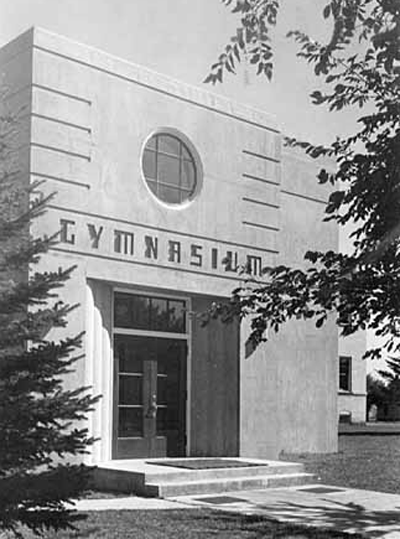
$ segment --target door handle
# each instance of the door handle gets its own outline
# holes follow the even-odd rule
[[[157,409],[157,403],[156,394],[153,394],[151,397],[148,409],[146,414],[146,418],[156,419]]]

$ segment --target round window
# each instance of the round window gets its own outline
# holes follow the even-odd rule
[[[197,184],[197,177],[196,164],[194,159],[186,144],[176,136],[168,133],[157,133],[148,140],[145,146],[142,157],[142,166],[144,175],[147,183],[150,189],[158,199],[169,204],[181,204],[191,199],[196,190]]]

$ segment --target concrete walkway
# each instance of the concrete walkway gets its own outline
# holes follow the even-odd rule
[[[360,533],[371,538],[400,539],[400,495],[396,495],[377,492],[344,488],[319,484],[298,487],[232,492],[222,494],[180,497],[173,500],[151,499],[136,497],[103,499],[99,500],[89,499],[77,502],[77,509],[84,511],[111,510],[130,510],[175,509],[201,506],[221,510],[263,516],[285,522],[352,533]]]
[[[209,496],[186,498],[186,502],[192,504],[222,508],[226,510],[261,515],[281,521],[296,524],[324,528],[351,533],[360,533],[369,537],[380,538],[400,539],[400,495],[396,495],[363,490],[347,489],[338,487],[319,484],[279,489],[269,489],[254,491],[245,491],[230,493],[219,501],[217,496],[213,497]]]
[[[189,504],[185,501],[183,502],[166,500],[157,498],[145,498],[132,495],[128,497],[107,498],[97,499],[83,499],[77,501],[75,507],[78,511],[82,511],[86,512],[91,511],[114,510],[159,510],[172,509],[187,508]]]
[[[356,424],[350,424],[340,423],[338,430],[340,435],[400,435],[400,422],[368,422],[370,423]]]

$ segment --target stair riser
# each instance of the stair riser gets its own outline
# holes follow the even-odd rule
[[[145,478],[145,483],[153,483],[166,482],[170,483],[177,482],[195,482],[201,480],[227,479],[231,478],[235,479],[243,477],[265,477],[266,475],[293,474],[303,472],[304,468],[302,464],[295,464],[288,466],[274,466],[239,468],[234,468],[197,470],[173,472],[166,474],[158,474],[146,473]]]
[[[222,482],[198,483],[172,484],[158,485],[150,484],[146,485],[146,495],[153,497],[162,497],[162,498],[183,496],[188,495],[212,494],[244,490],[252,490],[293,486],[297,486],[310,483],[315,482],[314,476],[310,474],[292,474],[288,476],[270,478],[266,477],[253,478],[241,481],[239,480],[226,481]]]
[[[130,473],[125,471],[102,468],[98,468],[94,471],[93,478],[93,488],[100,491],[110,491],[124,493],[144,495],[146,491],[145,486],[144,474],[140,474]]]

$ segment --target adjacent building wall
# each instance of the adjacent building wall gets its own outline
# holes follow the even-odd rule
[[[360,331],[353,335],[339,339],[339,356],[346,356],[351,358],[350,391],[342,391],[339,387],[338,392],[338,416],[355,423],[366,422],[366,360],[361,359],[366,350],[366,332]]]

